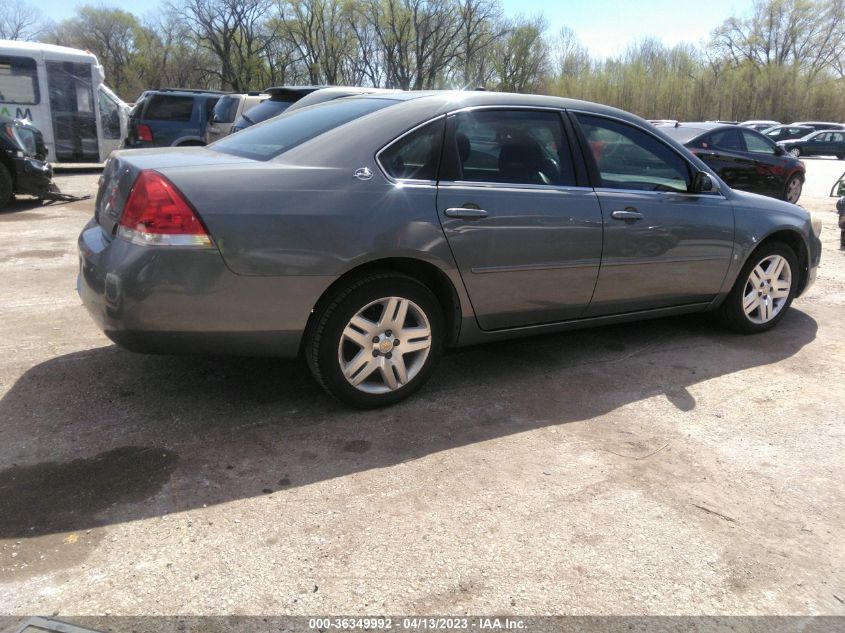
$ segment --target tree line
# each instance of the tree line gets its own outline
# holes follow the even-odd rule
[[[756,0],[749,14],[731,16],[702,44],[684,43],[669,47],[653,37],[631,43],[622,54],[606,59],[595,58],[569,27],[550,34],[543,16],[506,16],[497,0],[166,0],[152,16],[142,19],[124,10],[83,5],[72,18],[56,23],[45,22],[28,0],[5,0],[0,7],[0,38],[37,40],[91,50],[99,57],[111,87],[131,102],[146,88],[181,87],[250,91],[281,84],[365,85],[406,89],[471,88],[552,94],[606,103],[647,117],[685,120],[771,118],[787,122],[797,119],[845,120],[845,0]]]

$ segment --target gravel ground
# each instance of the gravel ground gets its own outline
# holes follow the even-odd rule
[[[629,324],[461,350],[446,357],[432,382],[412,400],[384,411],[350,412],[325,397],[299,362],[261,359],[148,357],[125,352],[111,345],[88,318],[75,293],[76,237],[92,213],[92,201],[36,207],[24,200],[0,215],[0,563],[0,615],[193,614],[845,614],[845,432],[845,346],[841,329],[845,305],[845,266],[832,199],[825,197],[845,162],[807,159],[808,181],[802,204],[824,216],[824,252],[817,283],[774,331],[754,337],[733,336],[699,316]],[[69,193],[94,193],[98,173],[60,172],[56,182]]]

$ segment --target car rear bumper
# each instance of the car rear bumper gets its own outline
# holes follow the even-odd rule
[[[232,273],[226,266],[217,249],[201,249],[140,246],[119,238],[108,237],[93,219],[83,230],[78,239],[80,266],[77,287],[80,296],[90,315],[109,338],[122,347],[145,353],[258,355],[265,356],[296,356],[310,312],[324,290],[333,280],[322,276],[295,277],[243,276]]]

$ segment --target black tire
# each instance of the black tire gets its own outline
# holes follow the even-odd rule
[[[13,181],[10,173],[4,165],[0,164],[0,210],[5,208],[13,198]]]
[[[803,192],[803,179],[799,175],[795,174],[788,179],[785,185],[782,197],[782,199],[788,202],[795,204],[800,200],[800,197]],[[790,189],[795,181],[799,182],[801,189],[799,190],[798,197],[794,200],[789,200],[789,193]]]
[[[726,327],[740,333],[753,334],[766,331],[777,325],[789,309],[797,291],[800,271],[797,256],[789,246],[783,243],[774,241],[765,243],[752,253],[743,267],[730,293],[718,310],[717,316],[722,324]],[[789,292],[786,301],[775,316],[763,323],[756,323],[750,319],[743,308],[743,303],[746,289],[752,270],[767,258],[773,255],[779,255],[786,259],[791,271],[791,282]]]
[[[845,154],[837,154],[837,156],[836,156],[838,160],[845,160]]]
[[[431,375],[442,353],[444,336],[443,310],[437,299],[428,287],[411,277],[396,273],[385,272],[381,273],[371,273],[350,281],[321,303],[305,335],[305,357],[311,371],[318,383],[333,397],[346,404],[358,408],[375,408],[395,404],[408,397],[420,388]],[[389,297],[398,297],[410,300],[422,311],[428,320],[431,332],[431,344],[427,356],[415,376],[394,390],[383,393],[367,393],[354,386],[346,379],[341,368],[339,350],[344,330],[354,316],[368,304]]]

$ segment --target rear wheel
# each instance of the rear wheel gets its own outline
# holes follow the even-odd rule
[[[376,273],[354,280],[334,293],[317,313],[307,335],[305,351],[309,367],[317,380],[329,394],[344,403],[361,408],[379,407],[396,403],[411,395],[428,379],[440,357],[443,339],[443,319],[441,306],[428,288],[413,278],[393,273]]]
[[[793,250],[785,244],[778,242],[771,242],[762,246],[752,254],[740,273],[733,288],[719,310],[719,317],[723,324],[732,329],[744,333],[755,333],[767,330],[775,326],[782,318],[792,302],[798,286],[798,260]]]
[[[13,183],[11,175],[4,165],[0,164],[0,210],[4,209],[8,203],[12,200],[13,194]]]
[[[797,158],[801,156],[801,152],[800,148],[795,148],[789,150],[789,154],[794,157]]]
[[[797,203],[801,195],[803,187],[803,182],[800,176],[794,175],[789,178],[785,187],[784,195],[783,199],[793,204]]]
[[[837,154],[837,159],[840,160],[845,160],[845,154]]]

